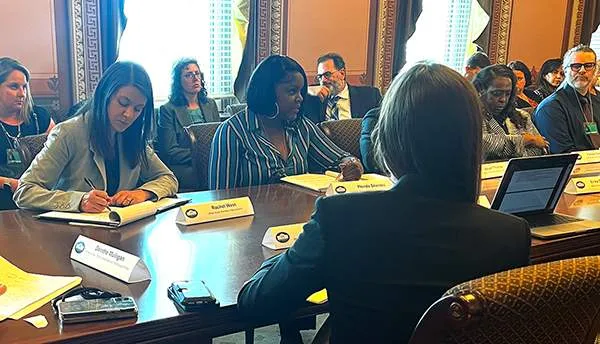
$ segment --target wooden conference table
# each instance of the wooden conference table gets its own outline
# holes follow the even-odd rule
[[[241,319],[236,310],[236,297],[241,286],[256,270],[264,259],[278,253],[261,246],[262,237],[267,227],[308,221],[318,194],[287,185],[281,184],[228,190],[199,192],[181,195],[191,198],[193,203],[250,195],[256,215],[247,217],[185,227],[175,224],[176,209],[128,225],[116,230],[110,230],[94,227],[80,227],[54,222],[35,220],[32,212],[20,210],[0,212],[0,255],[27,272],[57,275],[78,275],[83,277],[83,285],[116,291],[135,298],[139,308],[139,317],[135,320],[122,320],[59,326],[49,304],[30,315],[44,314],[50,323],[45,329],[36,329],[23,321],[6,320],[0,323],[0,343],[27,342],[143,342],[194,342],[266,324],[250,324]],[[70,249],[79,233],[142,257],[150,271],[153,280],[128,285],[69,259]],[[184,279],[203,279],[221,303],[221,309],[211,314],[188,313],[180,314],[167,296],[167,288],[171,282]],[[534,239],[532,245],[532,261],[539,262],[577,256],[600,254],[600,231],[566,238],[544,241]],[[582,196],[562,195],[558,211],[586,218],[600,220],[600,194]],[[326,312],[327,306],[306,306],[295,315],[299,316]],[[484,192],[491,198],[499,181],[487,181],[483,185]]]

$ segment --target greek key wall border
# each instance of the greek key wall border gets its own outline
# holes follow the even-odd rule
[[[397,0],[380,0],[377,18],[377,40],[375,54],[375,71],[374,86],[378,87],[382,92],[387,89],[393,78],[392,72],[393,64],[395,30],[396,26],[396,16]]]
[[[513,0],[500,0],[494,2],[491,21],[490,41],[489,46],[489,56],[492,62],[504,64],[507,62],[508,54],[510,24],[512,11]]]

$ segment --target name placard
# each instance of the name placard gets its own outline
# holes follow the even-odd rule
[[[600,192],[600,176],[593,176],[595,177],[590,177],[572,178],[567,185],[565,189],[565,193],[577,195],[583,194],[596,193]]]
[[[326,195],[329,196],[337,194],[350,193],[364,192],[379,191],[385,191],[390,189],[393,185],[392,181],[387,178],[383,179],[366,180],[362,180],[347,182],[337,182],[331,183],[326,192]]]
[[[596,163],[600,162],[600,150],[587,150],[585,151],[581,151],[573,152],[579,154],[579,156],[576,162],[577,165],[582,164]]]
[[[477,204],[486,208],[491,208],[491,205],[489,200],[486,195],[479,195],[477,200]]]
[[[268,228],[264,236],[262,241],[262,245],[268,248],[275,250],[285,249],[291,247],[298,237],[303,230],[304,223],[298,223],[289,225],[277,226]]]
[[[239,217],[243,216],[254,215],[254,208],[248,196],[237,198],[180,206],[176,219],[176,223],[184,225],[189,225],[209,222]]]
[[[508,161],[501,161],[503,162],[487,163],[481,165],[481,179],[487,179],[498,178],[502,177],[508,165]]]
[[[74,244],[71,251],[70,258],[93,268],[116,278],[127,283],[133,283],[151,279],[150,274],[145,264],[140,258],[136,256],[106,244],[97,241],[82,235],[79,235]]]

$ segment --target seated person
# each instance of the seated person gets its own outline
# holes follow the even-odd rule
[[[187,190],[194,189],[198,184],[196,171],[192,168],[191,150],[188,137],[184,127],[194,124],[220,121],[218,109],[215,101],[207,96],[203,74],[200,70],[197,61],[189,58],[178,60],[173,68],[171,92],[168,103],[161,106],[159,110],[157,134],[157,150],[160,158],[174,173],[178,179],[180,188]]]
[[[49,136],[46,145],[21,178],[13,199],[20,208],[54,210],[95,213],[104,211],[108,205],[126,206],[149,200],[155,200],[176,194],[178,185],[176,178],[146,144],[152,123],[153,97],[150,79],[142,66],[129,62],[116,62],[105,71],[97,86],[88,111],[56,126]],[[93,189],[86,181],[91,181]]]
[[[484,68],[491,65],[489,58],[485,53],[481,52],[477,52],[470,56],[467,60],[465,67],[465,71],[464,75],[467,80],[472,81],[479,71]]]
[[[600,111],[594,111],[593,100],[589,92],[590,84],[593,80],[596,68],[596,54],[593,49],[585,45],[579,45],[566,52],[563,61],[563,68],[566,76],[564,84],[538,106],[534,115],[534,121],[541,134],[549,140],[551,154],[585,150],[596,149],[600,148],[600,136],[598,132],[598,123],[600,123]]]
[[[548,144],[538,132],[532,122],[528,113],[522,110],[514,108],[514,100],[516,93],[516,77],[511,69],[503,65],[492,65],[481,70],[472,82],[479,93],[482,105],[483,127],[483,153],[484,160],[490,160],[507,159],[516,157],[531,156],[544,154]]]
[[[530,88],[534,91],[528,96],[539,104],[541,101],[551,95],[559,86],[564,79],[565,75],[562,66],[562,59],[549,59],[544,62],[538,73],[536,84]]]
[[[305,72],[297,62],[287,56],[271,55],[258,65],[251,75],[247,90],[247,110],[232,116],[217,128],[211,147],[209,173],[209,189],[222,189],[279,182],[281,177],[306,173],[310,171],[323,171],[327,169],[340,169],[344,180],[358,180],[363,170],[359,160],[351,156],[332,143],[317,126],[303,115],[303,100],[306,96],[307,88]]]
[[[534,107],[538,106],[538,102],[529,97],[530,91],[526,88],[531,85],[531,73],[528,68],[523,62],[519,61],[513,61],[508,64],[508,67],[512,69],[515,75],[516,79],[516,90],[515,105],[518,109]]]
[[[419,319],[426,309],[448,289],[456,284],[479,277],[528,264],[531,241],[528,224],[522,219],[476,205],[479,193],[481,148],[481,118],[477,96],[472,85],[458,73],[443,65],[424,62],[417,64],[394,79],[383,100],[375,143],[376,155],[396,182],[390,191],[343,194],[316,200],[314,213],[296,242],[285,252],[266,260],[261,267],[242,288],[238,296],[238,307],[243,315],[257,321],[268,316],[270,320],[285,319],[296,309],[306,304],[306,297],[325,287],[328,292],[331,327],[330,343],[406,343]]]
[[[346,80],[346,75],[345,62],[341,56],[335,53],[329,53],[320,57],[317,61],[317,78],[321,86],[315,94],[306,96],[304,108],[306,116],[316,123],[328,120],[333,120],[355,118],[361,118],[371,109],[379,106],[381,99],[381,92],[377,88],[370,86],[353,86],[348,84]]]
[[[380,112],[380,107],[368,111],[362,121],[361,125],[360,148],[362,162],[366,173],[379,173],[381,172],[380,168],[376,165],[373,149],[372,135],[378,121]]]
[[[47,111],[33,111],[33,104],[29,86],[30,74],[26,67],[18,61],[8,57],[0,57],[0,160],[0,185],[8,185],[14,193],[18,184],[18,179],[28,166],[24,166],[23,158],[18,143],[18,139],[25,136],[36,135],[49,132],[54,127],[54,123]]]

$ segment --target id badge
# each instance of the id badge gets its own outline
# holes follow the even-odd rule
[[[598,127],[596,122],[586,122],[584,123],[585,129],[585,134],[588,135],[594,134],[598,134]]]
[[[19,150],[11,148],[7,148],[6,151],[7,165],[18,165],[22,164],[22,159]]]

